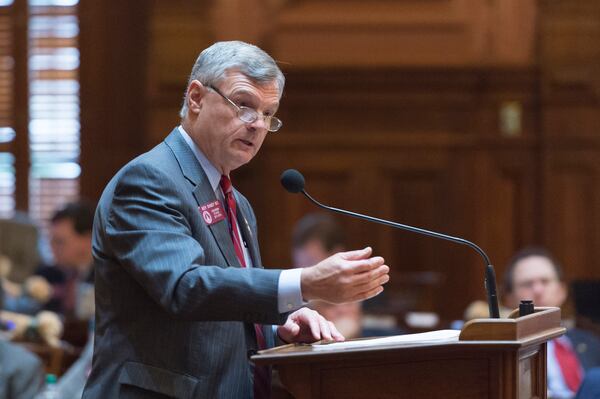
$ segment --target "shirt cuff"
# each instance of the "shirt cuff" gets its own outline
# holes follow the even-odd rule
[[[301,276],[302,268],[294,268],[296,269],[283,270],[280,274],[278,282],[278,309],[280,313],[287,313],[298,309],[307,304],[303,301],[301,289]]]

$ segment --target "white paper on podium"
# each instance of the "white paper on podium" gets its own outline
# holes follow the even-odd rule
[[[365,348],[372,348],[391,345],[408,345],[419,344],[442,343],[457,342],[459,338],[460,330],[438,330],[423,333],[400,335],[379,338],[365,339],[343,342],[321,343],[316,343],[311,345],[314,350],[325,351],[331,350],[331,351],[348,349]]]

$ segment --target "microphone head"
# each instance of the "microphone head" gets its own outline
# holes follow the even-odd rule
[[[304,190],[305,181],[303,175],[298,171],[294,169],[286,169],[282,174],[280,179],[281,183],[286,190],[291,193],[298,193]]]

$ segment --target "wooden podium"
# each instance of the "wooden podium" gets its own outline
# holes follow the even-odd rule
[[[362,398],[458,398],[462,399],[505,398],[546,398],[546,341],[564,334],[565,330],[560,324],[560,308],[536,308],[535,313],[520,318],[515,310],[507,319],[478,319],[467,322],[461,332],[458,341],[432,344],[412,343],[331,351],[318,351],[309,345],[288,345],[262,351],[251,358],[258,364],[270,364],[277,368],[284,385],[296,399],[317,398]]]

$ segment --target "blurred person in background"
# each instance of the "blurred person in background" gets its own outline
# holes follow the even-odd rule
[[[569,328],[564,336],[549,341],[547,347],[547,369],[548,395],[552,398],[574,398],[581,385],[582,389],[577,398],[595,397],[588,394],[598,387],[600,374],[596,368],[600,366],[600,339],[591,333],[577,328]],[[533,300],[535,307],[562,307],[568,297],[568,289],[563,279],[563,272],[561,266],[549,252],[542,248],[525,248],[514,255],[507,267],[504,278],[504,294],[506,304],[511,308],[518,308],[520,300]]]
[[[317,263],[336,253],[346,251],[345,235],[339,224],[329,215],[318,213],[312,213],[306,215],[298,221],[294,228],[292,238],[292,258],[293,266],[297,268],[306,267]],[[309,306],[333,322],[341,333],[348,338],[394,335],[401,334],[400,330],[394,327],[365,327],[362,306],[362,302],[356,302],[341,304],[333,304],[322,301],[312,301]]]
[[[80,201],[67,204],[55,212],[51,219],[49,231],[51,248],[55,264],[51,266],[43,266],[35,273],[46,278],[53,287],[53,295],[50,301],[46,306],[46,310],[51,310],[63,315],[68,319],[89,320],[94,312],[94,292],[93,287],[94,275],[91,242],[93,222],[95,207],[86,201]]]

